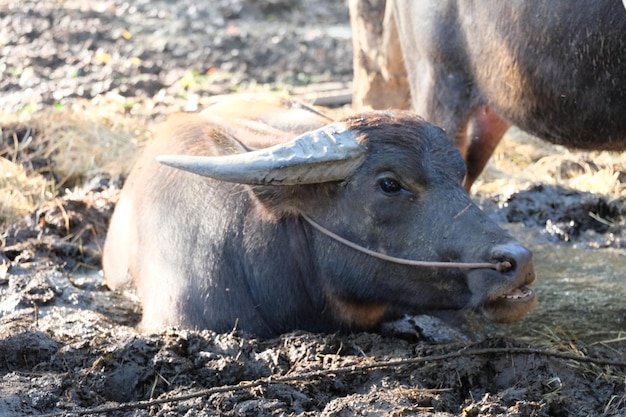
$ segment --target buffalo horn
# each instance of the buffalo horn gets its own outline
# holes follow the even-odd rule
[[[342,180],[351,174],[365,159],[365,148],[357,142],[355,133],[347,128],[341,123],[334,123],[313,131],[308,132],[287,143],[243,153],[221,156],[160,155],[156,159],[161,163],[172,167],[219,180],[252,185],[288,185],[307,184]]]

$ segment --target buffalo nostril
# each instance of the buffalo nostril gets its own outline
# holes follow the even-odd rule
[[[498,261],[496,269],[499,273],[500,272],[506,273],[514,269],[514,265],[513,261],[508,260],[504,260],[502,261]]]
[[[502,265],[499,270],[504,273],[515,271],[515,273],[524,273],[525,270],[532,269],[532,252],[523,246],[514,242],[498,245],[492,248],[491,258]]]

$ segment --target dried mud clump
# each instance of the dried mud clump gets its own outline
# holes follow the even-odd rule
[[[626,209],[622,200],[587,192],[578,191],[556,186],[536,185],[528,189],[514,194],[501,204],[503,213],[508,222],[519,222],[529,226],[544,228],[547,233],[562,241],[570,241],[583,240],[598,242],[601,237],[596,235],[610,233],[599,245],[626,248],[626,243],[622,238],[616,239],[615,235],[620,235],[626,223]]]
[[[367,333],[351,335],[314,335],[306,333],[291,333],[276,339],[263,341],[230,334],[215,334],[210,332],[170,331],[161,334],[141,335],[119,326],[94,312],[81,315],[66,312],[66,319],[59,323],[54,314],[39,320],[38,330],[23,331],[14,323],[4,327],[0,335],[0,351],[5,359],[0,368],[5,376],[0,384],[5,395],[2,405],[5,410],[19,413],[68,412],[115,415],[165,415],[193,413],[266,416],[279,414],[336,416],[366,413],[451,416],[506,415],[600,415],[602,411],[618,410],[602,400],[588,395],[600,392],[603,399],[623,396],[624,383],[608,374],[591,376],[603,366],[575,361],[578,355],[544,352],[497,338],[485,340],[471,346],[449,344],[440,346],[409,342]],[[598,357],[608,353],[606,349],[593,346],[588,353]],[[26,367],[36,370],[32,376],[13,371]],[[579,378],[580,373],[588,374],[588,378]]]

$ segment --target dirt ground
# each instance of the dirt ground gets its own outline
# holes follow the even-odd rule
[[[142,334],[133,330],[141,312],[137,303],[104,287],[100,269],[101,249],[109,218],[135,152],[167,114],[181,110],[196,111],[217,95],[245,90],[267,90],[294,94],[308,101],[347,89],[351,78],[351,51],[347,5],[339,0],[213,0],[209,1],[109,0],[88,3],[71,0],[0,1],[0,129],[0,416],[47,415],[173,416],[218,415],[236,416],[305,415],[346,416],[366,415],[477,416],[626,416],[626,328],[610,343],[594,343],[566,334],[532,340],[517,338],[469,313],[463,325],[447,324],[434,317],[408,317],[406,333],[394,336],[372,333],[322,335],[296,332],[270,340],[253,339],[234,331],[230,334],[168,329],[159,334]],[[626,162],[619,154],[567,152],[515,133],[503,144],[476,188],[475,199],[501,224],[520,223],[554,240],[554,245],[575,245],[601,253],[626,250],[623,196]]]

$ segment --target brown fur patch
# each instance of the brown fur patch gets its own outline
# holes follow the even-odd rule
[[[369,303],[345,300],[335,296],[329,296],[331,306],[340,322],[348,326],[363,329],[371,329],[378,325],[383,319],[388,309],[388,305],[377,303]]]

